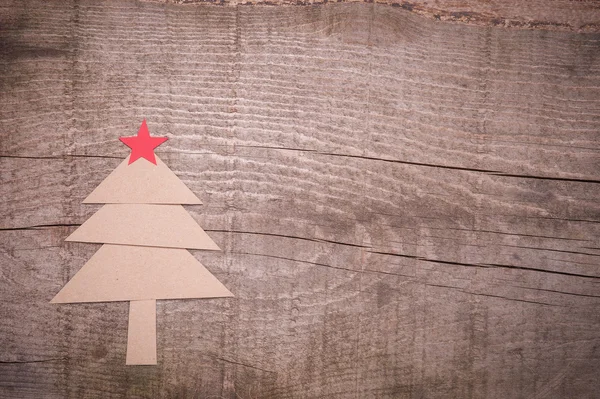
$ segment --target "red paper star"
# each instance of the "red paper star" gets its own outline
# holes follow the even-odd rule
[[[144,158],[156,165],[156,160],[154,152],[154,149],[160,145],[168,139],[167,137],[150,137],[149,131],[146,124],[146,120],[144,119],[138,132],[137,136],[124,137],[120,137],[120,140],[132,149],[128,165],[140,158]]]

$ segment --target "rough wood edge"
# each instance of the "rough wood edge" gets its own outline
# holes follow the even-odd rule
[[[504,16],[499,13],[468,11],[470,7],[466,5],[461,10],[448,8],[432,7],[427,4],[422,4],[421,0],[413,1],[373,0],[338,0],[334,1],[324,0],[140,0],[146,2],[182,5],[253,6],[316,6],[328,4],[349,3],[360,3],[377,4],[400,8],[433,20],[481,26],[534,30],[562,31],[584,33],[591,33],[600,32],[600,22],[590,22],[581,24],[560,21],[556,18],[544,20],[542,14],[552,7],[546,5],[542,11],[541,7],[533,13],[539,16],[535,18],[521,18]],[[594,7],[592,2],[588,7],[583,3],[574,4],[582,9],[576,11],[582,13],[596,13],[600,21],[600,12]],[[554,13],[559,15],[564,12],[556,8]],[[517,8],[515,14],[520,13]]]

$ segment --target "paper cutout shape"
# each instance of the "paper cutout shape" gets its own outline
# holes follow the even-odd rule
[[[191,254],[185,249],[162,248],[107,244],[101,247],[51,301],[53,303],[128,301],[154,299],[173,299],[229,297],[234,295]]]
[[[184,209],[181,205],[127,204],[108,204],[104,206],[69,236],[66,241],[119,244],[179,248],[214,250],[220,250],[217,245]]]
[[[127,346],[126,365],[154,365],[157,363],[156,346],[156,300],[144,300],[142,301],[131,301],[130,303]]]
[[[220,250],[217,245],[183,208],[180,204],[201,204],[198,199],[154,153],[157,141],[145,143],[150,136],[144,119],[138,138],[125,138],[133,153],[115,169],[84,202],[89,203],[107,203],[68,237],[66,241],[99,242],[104,244],[54,298],[51,303],[96,302],[130,300],[130,308],[126,365],[155,365],[157,361],[156,348],[156,299],[207,298],[233,296],[230,291],[184,248],[197,249]]]
[[[157,165],[155,165],[145,159],[140,159],[129,165],[130,155],[82,202],[87,203],[104,203],[109,204],[113,203],[164,204],[202,204],[195,194],[156,156]]]
[[[144,119],[136,136],[125,137],[121,137],[120,140],[131,149],[130,158],[128,164],[135,162],[138,158],[144,158],[154,164],[156,164],[155,158],[154,149],[163,143],[169,138],[165,137],[151,137],[145,119]]]

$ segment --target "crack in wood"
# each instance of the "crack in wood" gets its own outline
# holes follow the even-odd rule
[[[82,225],[80,224],[62,224],[56,223],[58,224],[49,224],[37,225],[20,227],[16,227],[0,228],[0,231],[11,231],[32,230],[37,230],[50,228],[69,227],[78,227]]]
[[[242,366],[261,371],[266,373],[277,374],[277,372],[270,370],[265,369],[252,365],[224,358],[220,357],[213,357],[216,359],[230,364]]]
[[[20,159],[43,160],[63,160],[75,158],[90,158],[95,159],[93,158],[106,159],[124,159],[124,157],[116,156],[101,155],[75,154],[69,154],[53,156],[33,156],[11,155],[0,155],[0,159],[4,158],[9,159]]]
[[[584,252],[575,251],[561,250],[554,249],[548,248],[536,247],[522,246],[506,244],[499,244],[499,245],[507,247],[526,249],[530,249],[537,250],[554,252],[581,255],[592,256],[596,257],[600,256],[600,254],[595,254]]]
[[[304,152],[327,156],[351,158],[381,162],[385,162],[432,168],[437,168],[489,174],[489,175],[496,176],[526,179],[532,179],[541,180],[596,184],[600,183],[599,179],[551,176],[542,176],[522,174],[512,174],[501,171],[448,165],[426,163],[385,158],[336,153],[329,153],[311,149],[302,149],[290,147],[257,146],[234,144],[235,147],[239,147],[287,151]],[[0,158],[29,159],[58,159],[81,158],[93,158],[120,159],[124,157],[100,155],[71,154],[73,155],[47,156],[30,156],[0,155]]]
[[[583,274],[566,272],[535,268],[523,266],[508,265],[498,264],[485,264],[488,266],[493,267],[514,269],[530,271],[540,272],[552,274],[568,276],[584,278],[591,279],[600,279],[600,276],[586,275]]]
[[[0,364],[25,364],[40,363],[53,362],[66,361],[69,359],[65,357],[66,358],[52,358],[46,359],[24,360],[17,360],[13,361],[5,360],[0,360]]]
[[[522,286],[515,285],[511,285],[516,288],[527,289],[537,291],[549,292],[580,297],[600,298],[600,295],[596,295],[584,294],[555,290],[539,288]]]

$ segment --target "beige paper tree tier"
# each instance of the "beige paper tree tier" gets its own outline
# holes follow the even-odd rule
[[[183,204],[201,205],[200,201],[184,184],[152,151],[167,138],[150,137],[145,120],[137,136],[120,139],[132,149],[132,153],[85,199],[83,203],[101,203],[105,205],[65,240],[104,244],[50,302],[55,303],[130,301],[126,365],[152,365],[157,363],[156,346],[156,299],[169,299],[231,297],[231,292],[210,273],[187,249],[220,250],[217,245],[183,208]]]

